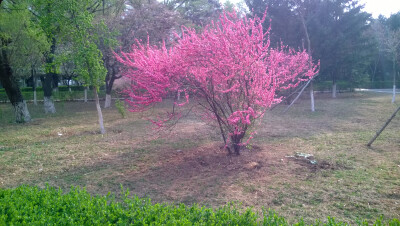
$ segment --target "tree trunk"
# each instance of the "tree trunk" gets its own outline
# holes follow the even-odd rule
[[[121,76],[117,76],[116,73],[116,69],[115,71],[114,65],[112,65],[107,68],[109,68],[108,71],[106,78],[106,97],[104,105],[104,108],[108,108],[111,107],[111,98],[112,88],[115,81],[117,79],[121,78]],[[107,57],[107,62],[109,62],[108,59]]]
[[[53,102],[52,97],[48,97],[44,96],[44,110],[47,115],[48,113],[52,114],[56,113],[56,110],[54,104],[54,100]]]
[[[21,101],[23,102],[19,102],[15,103],[14,107],[16,119],[16,122],[19,123],[27,122],[31,121],[31,117],[25,100]]]
[[[37,86],[36,82],[37,84],[36,78],[37,77],[33,76],[33,101],[35,106],[37,106],[37,99],[36,84]]]
[[[109,71],[106,77],[106,96],[104,106],[104,108],[110,108],[111,106],[111,97],[112,87],[115,79],[114,74],[114,70],[111,66],[111,72]]]
[[[311,50],[311,42],[309,36],[309,35],[305,21],[304,16],[300,13],[299,12],[300,18],[300,19],[302,23],[303,30],[306,38],[307,44],[307,52],[310,57],[310,63],[309,61],[310,66],[312,65],[311,58],[312,55]],[[314,112],[315,110],[314,100],[314,96],[313,81],[311,81],[310,87],[310,91],[311,107],[311,111]]]
[[[70,84],[71,79],[69,79],[67,80],[68,84],[68,89],[71,94],[72,90]]]
[[[104,107],[105,108],[110,108],[111,106],[111,95],[110,94],[106,94],[105,102]]]
[[[87,89],[89,88],[85,87],[84,92],[84,102],[86,103],[88,101],[87,98]]]
[[[31,119],[25,100],[24,100],[18,84],[15,78],[13,77],[11,68],[8,62],[6,51],[3,49],[0,53],[0,81],[5,90],[8,97],[15,110],[15,122],[20,123],[29,122]]]
[[[35,106],[37,106],[37,93],[35,88],[33,95],[34,99],[33,100]]]
[[[310,91],[311,107],[311,112],[315,112],[314,96],[313,81],[311,81],[310,87]]]
[[[52,86],[51,88],[52,82],[53,73],[49,73],[42,77],[41,78],[42,82],[42,86],[44,94],[44,110],[46,114],[48,113],[52,114],[56,113],[56,111],[52,97]]]
[[[37,103],[36,88],[36,73],[34,67],[33,69],[33,65],[31,71],[32,78],[32,82],[33,96],[33,103],[36,107]]]
[[[242,140],[245,134],[245,132],[242,132],[242,133],[234,135],[231,136],[231,140],[233,149],[235,154],[238,155],[240,155],[241,143]]]
[[[93,87],[94,94],[95,98],[96,106],[98,114],[99,123],[100,127],[100,130],[101,134],[105,134],[106,131],[105,130],[103,122],[103,117],[101,109],[98,95],[97,91],[97,87]]]
[[[54,92],[58,92],[59,90],[58,85],[59,79],[57,75],[58,74],[53,73],[52,83],[53,91]]]
[[[50,113],[52,114],[56,112],[53,100],[52,99],[52,85],[54,82],[53,80],[56,74],[52,71],[46,73],[46,75],[41,77],[43,90],[44,94],[44,107],[45,113]],[[50,52],[46,59],[46,64],[48,65],[52,65],[54,60],[53,54],[54,55],[55,54],[56,46],[56,42],[55,38],[52,38],[52,44],[50,48]]]

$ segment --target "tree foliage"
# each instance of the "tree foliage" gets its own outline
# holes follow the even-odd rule
[[[28,9],[28,2],[24,1],[19,1],[11,4],[9,1],[4,1],[0,10],[0,35],[6,38],[10,42],[6,45],[2,44],[0,48],[3,48],[7,51],[11,67],[16,78],[26,78],[30,73],[32,66],[38,67],[43,66],[44,60],[44,54],[49,50],[49,44],[46,39],[45,35],[38,25],[33,21],[33,16]]]
[[[297,49],[302,49],[307,48],[307,39],[301,21],[303,18],[310,40],[311,48],[311,52],[314,59],[319,59],[321,63],[320,75],[317,80],[331,80],[334,84],[338,79],[355,83],[359,82],[368,70],[369,63],[372,59],[371,54],[371,38],[365,35],[370,22],[370,14],[362,11],[362,7],[358,0],[336,0],[336,1],[324,0],[246,0],[249,9],[253,9],[253,13],[259,16],[263,13],[260,9],[267,7],[270,21],[266,20],[264,27],[266,30],[271,25],[271,42],[273,46],[282,41]]]
[[[205,25],[210,23],[212,20],[217,19],[222,11],[222,7],[219,1],[215,0],[164,0],[164,4],[168,6],[169,9],[173,11],[177,11],[186,22],[183,22],[188,26],[199,28]]]
[[[388,66],[389,61],[391,65],[391,71],[393,83],[393,88],[392,103],[396,102],[395,101],[396,93],[396,79],[398,75],[399,70],[397,65],[398,65],[400,58],[400,11],[398,14],[394,14],[388,18],[381,17],[377,20],[373,22],[372,26],[377,42],[378,42],[379,52],[384,54],[386,62],[381,60],[380,64]]]

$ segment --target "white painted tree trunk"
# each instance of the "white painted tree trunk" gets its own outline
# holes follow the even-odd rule
[[[180,93],[181,95],[180,91],[177,91],[177,100],[180,101]]]
[[[394,55],[393,58],[393,92],[392,99],[391,103],[395,103],[396,91],[396,65],[397,55]]]
[[[106,131],[105,130],[103,122],[103,118],[101,109],[98,95],[97,91],[97,87],[93,87],[95,99],[97,112],[98,112],[98,117],[99,121],[100,129],[101,134],[105,134]]]
[[[33,93],[34,99],[33,98],[34,105],[37,105],[37,94],[35,89],[34,91],[34,95]]]
[[[69,87],[69,91],[71,94],[72,90],[71,87]]]
[[[394,83],[393,87],[393,90],[392,103],[395,103],[396,93],[396,85]]]
[[[87,87],[85,87],[84,92],[84,101],[86,104],[87,100]]]
[[[301,19],[303,29],[305,34],[305,36],[307,43],[307,53],[310,55],[308,56],[312,56],[311,49],[311,43],[308,32],[306,24],[305,19],[301,12],[299,10],[300,21]],[[314,96],[313,81],[311,81],[310,87],[310,91],[311,107],[311,111],[314,112],[315,110],[314,100]],[[309,64],[311,67],[312,63],[311,58],[310,59]]]
[[[111,95],[110,94],[106,94],[105,102],[104,107],[105,108],[110,108],[111,106]]]
[[[315,112],[314,96],[313,82],[311,82],[310,87],[310,91],[311,107],[311,111],[314,112]]]
[[[332,98],[336,98],[337,88],[336,81],[334,84],[333,82],[332,89]]]
[[[22,102],[17,102],[14,106],[15,114],[16,118],[16,122],[18,123],[22,123],[31,121],[31,117],[29,111],[27,107],[26,101],[25,100]]]
[[[51,97],[44,97],[44,109],[46,114],[49,113],[53,114],[57,112],[56,111],[53,100],[52,101]]]

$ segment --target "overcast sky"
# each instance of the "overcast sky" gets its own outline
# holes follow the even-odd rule
[[[360,0],[360,3],[365,3],[365,6],[364,10],[372,14],[374,18],[376,18],[381,14],[387,17],[389,17],[391,14],[396,13],[400,11],[400,0]],[[229,0],[233,3],[244,2],[241,0]],[[227,0],[220,0],[221,2],[225,2]]]
[[[388,17],[392,14],[396,13],[400,11],[400,0],[361,0],[362,3],[365,3],[365,7],[364,10],[370,13],[372,13],[373,17],[376,18],[381,14],[387,17]]]

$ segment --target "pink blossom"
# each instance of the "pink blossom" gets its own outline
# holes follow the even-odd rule
[[[219,126],[224,139],[226,135],[230,136],[231,142],[237,144],[245,135],[248,128],[253,125],[255,120],[261,118],[266,110],[273,105],[283,100],[275,94],[279,91],[295,87],[313,77],[318,70],[319,64],[312,64],[312,58],[304,51],[296,51],[281,44],[280,48],[270,48],[269,35],[269,28],[265,33],[262,26],[265,18],[239,18],[235,12],[230,13],[226,12],[220,16],[219,21],[204,27],[201,33],[196,33],[195,29],[182,27],[182,35],[175,34],[176,42],[169,50],[164,45],[160,47],[140,44],[139,42],[132,46],[132,51],[115,54],[116,59],[125,66],[124,74],[131,82],[131,87],[124,92],[130,96],[129,102],[132,111],[142,111],[166,98],[169,94],[184,90],[186,102],[174,104],[179,108],[191,101],[197,101],[208,113],[203,115],[203,119],[216,122]],[[164,120],[152,121],[157,125],[163,125]],[[193,93],[193,98],[189,99],[188,93]]]

